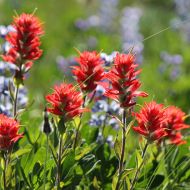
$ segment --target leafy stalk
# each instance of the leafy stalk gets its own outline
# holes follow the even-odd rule
[[[17,84],[15,90],[14,104],[13,107],[13,116],[16,117],[17,113],[17,103],[19,88],[19,84]]]
[[[77,127],[76,131],[76,135],[74,139],[73,148],[75,151],[77,143],[78,139],[79,132],[81,127],[82,121],[81,123],[82,114],[81,112],[80,117],[80,121]],[[84,101],[82,107],[83,109],[85,107],[86,95],[84,97]]]
[[[46,153],[45,157],[44,170],[44,190],[46,190],[46,176],[47,178],[46,174],[46,170],[47,160],[49,145],[49,136],[47,133],[46,138]]]
[[[131,184],[130,190],[133,190],[138,179],[139,174],[144,163],[144,159],[146,151],[148,147],[148,142],[146,142],[145,146],[142,153],[142,161],[140,165],[137,169],[133,180]]]
[[[116,190],[119,190],[121,177],[122,176],[124,161],[125,152],[126,136],[125,137],[126,133],[126,112],[124,109],[123,114],[123,120],[122,135],[122,145],[121,156],[119,161],[119,165],[118,178],[116,186]]]
[[[6,176],[7,162],[7,157],[5,152],[3,155],[4,164],[3,175],[3,180],[4,190],[8,189],[7,188],[6,180]]]
[[[61,165],[62,151],[63,138],[63,134],[60,135],[59,148],[58,155],[57,170],[57,184],[58,190],[60,190],[60,186],[61,176]]]

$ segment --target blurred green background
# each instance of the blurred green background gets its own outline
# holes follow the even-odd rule
[[[31,70],[30,76],[26,81],[26,85],[29,90],[30,98],[35,100],[35,105],[37,109],[43,107],[45,94],[49,92],[53,84],[59,81],[63,81],[63,74],[58,68],[56,62],[56,56],[61,55],[67,57],[71,55],[78,55],[74,48],[78,48],[81,51],[85,49],[88,37],[93,36],[98,40],[96,48],[97,52],[102,50],[107,53],[111,53],[113,51],[121,51],[121,40],[119,24],[119,20],[116,19],[116,29],[108,34],[97,28],[86,31],[81,31],[74,26],[75,21],[79,18],[85,18],[96,13],[99,8],[99,0],[93,0],[24,0],[0,0],[0,23],[6,25],[10,24],[15,11],[20,15],[22,12],[31,13],[37,8],[36,14],[44,23],[45,34],[42,38],[42,48],[44,52],[40,60],[36,62]],[[174,31],[170,28],[158,34],[158,32],[170,26],[170,20],[176,16],[176,14],[173,0],[158,0],[135,0],[131,1],[125,0],[120,0],[118,7],[118,15],[120,16],[122,9],[126,6],[136,6],[142,8],[143,14],[140,24],[140,30],[145,39],[153,34],[157,34],[144,41],[144,49],[143,53],[144,59],[141,66],[143,70],[141,74],[142,85],[142,89],[149,93],[149,98],[145,99],[148,101],[154,99],[160,102],[171,104],[173,103],[177,106],[182,107],[183,111],[188,111],[190,107],[190,82],[190,69],[189,65],[190,61],[190,44],[184,41],[178,31]],[[182,72],[179,78],[174,81],[169,80],[158,72],[158,68],[161,62],[160,57],[160,52],[164,50],[169,52],[172,54],[181,54],[184,59],[182,66]],[[142,104],[141,100],[138,101]]]

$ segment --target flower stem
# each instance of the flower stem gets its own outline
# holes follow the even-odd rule
[[[57,171],[57,189],[60,190],[60,186],[61,176],[61,165],[62,151],[63,136],[61,133],[60,137],[59,146],[58,158]]]
[[[47,158],[49,146],[49,136],[47,133],[46,138],[47,136],[46,141],[46,153],[45,157],[44,170],[44,190],[46,190],[46,170]]]
[[[4,190],[7,190],[6,177],[7,161],[7,157],[5,152],[3,156],[4,164],[3,177],[3,182]]]
[[[13,116],[16,117],[17,111],[17,102],[19,89],[19,85],[16,85],[15,93],[14,98],[13,112]]]
[[[144,163],[144,159],[146,151],[148,146],[148,142],[146,142],[145,146],[142,153],[142,161],[140,165],[137,169],[133,180],[131,184],[130,190],[133,190],[138,179],[138,176]]]
[[[90,104],[93,100],[96,94],[96,90],[95,89],[88,103]]]
[[[82,121],[81,123],[82,114],[81,112],[80,117],[80,121],[77,127],[76,131],[76,135],[74,139],[73,148],[75,151],[77,143],[78,139],[78,137],[81,125]],[[85,107],[86,95],[84,97],[84,101],[82,107],[83,109]]]
[[[118,176],[118,180],[116,186],[116,190],[119,190],[121,177],[123,170],[124,160],[125,152],[126,136],[125,137],[126,133],[126,112],[124,109],[123,114],[123,120],[122,135],[122,144],[121,157],[119,161],[119,167]]]

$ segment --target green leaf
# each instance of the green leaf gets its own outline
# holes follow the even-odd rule
[[[28,180],[22,167],[20,167],[20,171],[25,183],[30,187],[31,187],[31,185]]]
[[[91,173],[101,161],[99,159],[98,161],[94,163],[90,170],[87,170],[89,171],[85,174],[87,175]]]
[[[130,181],[129,177],[127,175],[126,177],[125,180],[126,178],[127,189],[130,189],[131,184]]]
[[[12,154],[11,156],[11,160],[15,159],[31,151],[31,148],[27,148],[23,149],[20,149]]]
[[[164,180],[166,178],[162,175],[158,174],[159,175],[154,176],[154,180],[152,182],[150,187],[148,188],[152,189],[160,186]]]
[[[74,120],[75,125],[77,128],[80,123],[80,119],[81,121],[80,117],[75,117]]]
[[[72,139],[73,141],[72,137],[73,133],[71,131],[67,131],[63,134],[63,138],[64,150],[62,151],[66,150],[69,145],[73,143]]]
[[[127,129],[125,135],[126,136],[127,136],[131,128],[134,124],[135,123],[135,119],[134,119],[128,124]]]
[[[116,155],[119,160],[121,156],[122,143],[121,145],[121,143],[118,139],[117,137],[114,144],[114,150]]]
[[[136,157],[137,167],[138,169],[143,161],[142,157],[137,149],[136,153]]]
[[[66,129],[65,124],[65,122],[63,118],[61,118],[58,123],[58,129],[60,134],[63,134],[64,133]]]
[[[136,169],[135,168],[131,168],[129,169],[124,169],[121,175],[121,179],[124,180],[124,178],[126,178],[129,174],[133,173]]]
[[[119,178],[115,175],[114,174],[112,181],[112,189],[115,190],[116,188],[117,183],[118,179]]]
[[[56,150],[55,152],[54,148],[50,142],[49,144],[49,148],[53,157],[53,158],[55,162],[57,166],[58,164],[56,154]]]
[[[91,151],[91,147],[89,146],[86,147],[81,149],[80,150],[79,155],[78,153],[75,157],[75,160],[80,160],[80,159]]]
[[[85,172],[85,176],[86,175],[90,174],[93,170],[97,168],[97,165],[102,161],[98,160],[98,162],[93,154],[89,154],[87,155],[80,160],[79,163],[83,171],[84,174]]]
[[[36,162],[33,168],[33,172],[31,172],[35,175],[38,175],[41,168],[41,163],[40,162]]]
[[[96,175],[93,179],[93,182],[92,183],[94,188],[96,189],[100,189],[100,184],[99,186],[100,182],[97,180]]]
[[[63,170],[62,173],[63,179],[66,175],[67,177],[67,175],[72,167],[75,165],[76,161],[75,160],[75,156],[74,151],[70,151],[67,155],[63,160],[62,166]]]
[[[99,128],[97,127],[89,127],[88,125],[84,125],[84,127],[83,125],[80,131],[81,133],[81,137],[86,140],[86,143],[90,144],[95,142],[97,138],[99,130]]]

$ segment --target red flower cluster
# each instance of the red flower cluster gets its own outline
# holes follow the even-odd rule
[[[0,149],[2,150],[6,150],[10,149],[15,142],[19,140],[22,136],[22,134],[18,134],[19,127],[19,123],[17,121],[2,114],[0,114]]]
[[[38,18],[36,17],[32,14],[26,14],[24,13],[19,16],[14,18],[13,27],[15,28],[15,32],[10,32],[6,38],[9,43],[10,43],[11,47],[7,54],[3,56],[4,61],[10,62],[17,65],[20,69],[23,64],[24,64],[24,70],[29,70],[31,67],[33,63],[32,61],[37,59],[41,56],[42,52],[43,51],[39,49],[40,43],[40,39],[39,37],[44,33],[41,26],[42,25]]]
[[[73,73],[76,77],[76,79],[79,84],[82,91],[91,92],[96,88],[98,82],[102,79],[104,75],[104,71],[103,66],[102,67],[103,62],[100,57],[101,56],[94,51],[92,52],[84,51],[86,52],[81,53],[79,58],[77,58],[77,60],[79,64],[79,66],[73,66]]]
[[[141,134],[146,137],[148,141],[154,141],[159,140],[163,137],[167,135],[167,134],[164,127],[166,127],[165,126],[167,119],[165,115],[164,109],[162,104],[157,104],[155,101],[149,103],[145,103],[144,107],[140,110],[140,113],[136,113],[135,115],[138,123],[138,126],[137,127],[133,127],[134,131],[135,131]]]
[[[186,143],[187,142],[182,139],[182,135],[180,131],[180,130],[185,129],[190,127],[190,126],[185,124],[184,121],[185,117],[185,113],[183,112],[178,108],[174,106],[172,106],[165,108],[160,104],[155,103],[157,102],[151,102],[147,104],[140,110],[140,113],[133,114],[137,117],[136,118],[138,123],[138,127],[133,127],[134,131],[135,131],[141,134],[150,141],[154,141],[158,140],[160,142],[164,139],[169,139],[172,144],[174,144],[178,145]]]
[[[166,127],[167,135],[166,137],[170,140],[172,144],[180,145],[181,144],[185,144],[186,142],[186,141],[182,139],[182,135],[180,131],[180,130],[185,129],[190,127],[190,126],[185,124],[184,121],[185,117],[185,113],[180,109],[174,106],[170,106],[165,109],[165,113],[167,118],[167,123]]]
[[[50,112],[56,115],[63,117],[63,118],[65,122],[72,119],[72,118],[81,114],[83,112],[88,110],[83,108],[82,107],[83,103],[83,99],[81,93],[75,90],[75,87],[71,84],[64,84],[64,83],[59,86],[55,86],[54,88],[54,92],[51,94],[46,96],[46,100],[51,104],[51,107],[47,109]]]
[[[137,91],[141,84],[137,78],[137,76],[140,72],[140,70],[136,70],[137,64],[135,64],[134,60],[134,56],[130,54],[120,54],[118,53],[115,58],[114,61],[114,67],[107,73],[106,78],[109,80],[112,87],[111,89],[106,89],[106,93],[105,94],[106,96],[115,100],[119,102],[121,107],[126,108],[128,108],[136,104],[135,100],[134,98],[139,96],[144,97],[148,96],[148,94],[144,92]]]

